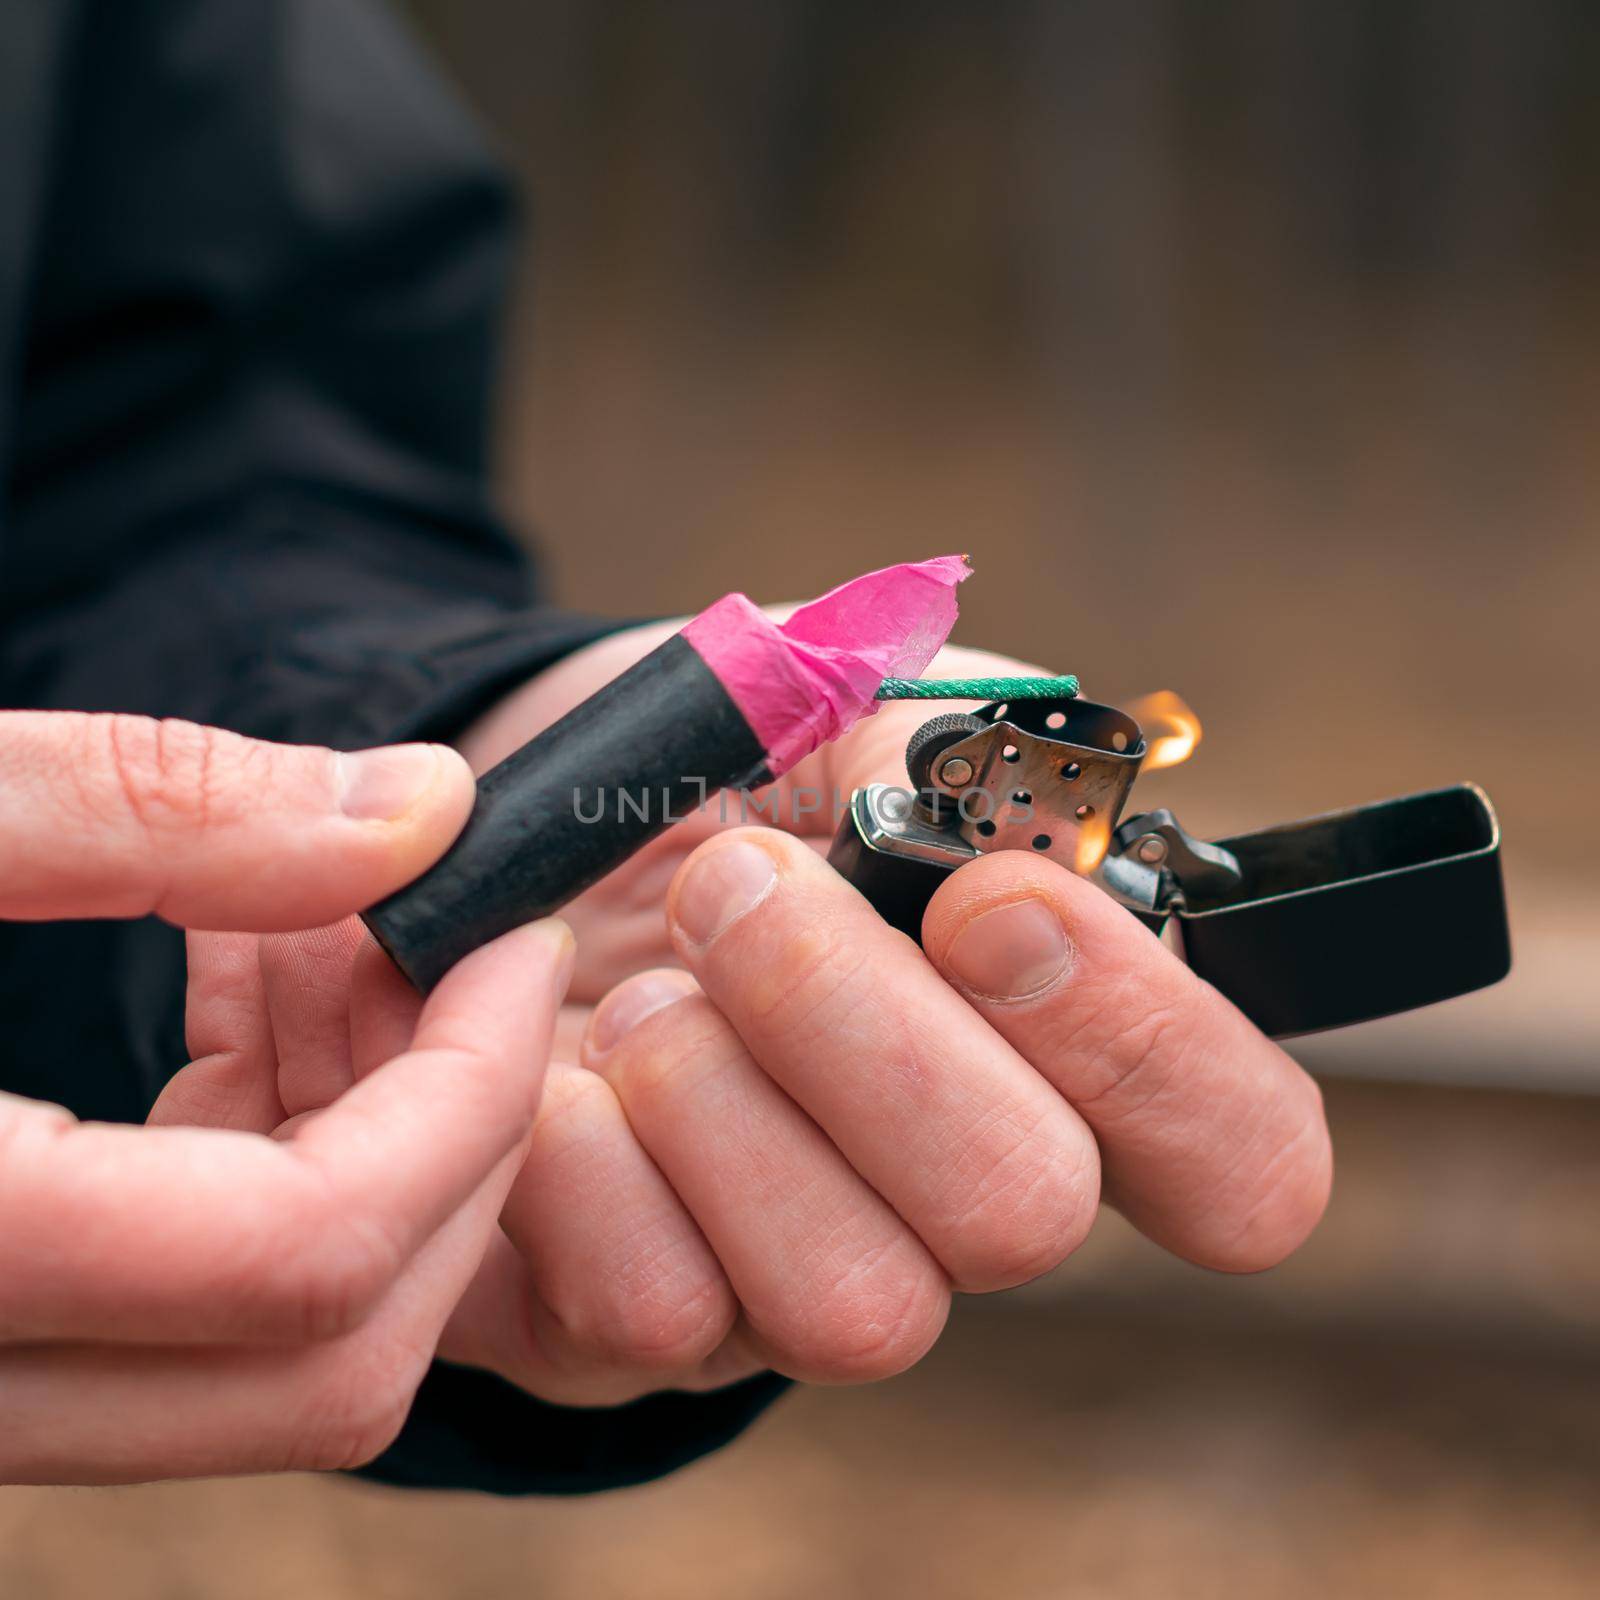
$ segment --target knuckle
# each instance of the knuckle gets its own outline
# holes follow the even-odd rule
[[[582,1154],[593,1140],[605,1137],[617,1112],[616,1092],[598,1072],[567,1062],[552,1060],[547,1071],[534,1125],[534,1144],[529,1158],[548,1166],[570,1151]]]
[[[92,736],[99,744],[101,762],[125,808],[148,830],[160,833],[177,821],[187,826],[206,823],[214,803],[216,770],[223,760],[222,747],[231,737],[217,730],[175,719],[160,720],[125,714],[109,714],[93,719]]]
[[[301,1470],[344,1471],[367,1465],[392,1445],[407,1421],[427,1360],[396,1342],[354,1344],[324,1382],[314,1386],[296,1432],[293,1465]]]
[[[827,923],[806,921],[798,924],[772,949],[771,958],[756,965],[742,978],[741,1011],[763,1033],[790,1035],[802,1039],[820,1029],[834,1026],[861,1003],[871,971]]]
[[[387,1450],[397,1437],[409,1413],[409,1403],[403,1406],[373,1406],[350,1411],[336,1420],[329,1418],[310,1426],[292,1452],[291,1470],[316,1471],[349,1471],[367,1465]]]
[[[664,1290],[629,1295],[589,1321],[587,1326],[568,1330],[596,1367],[660,1374],[678,1373],[697,1367],[719,1348],[733,1327],[738,1308],[726,1283],[708,1273],[694,1281]]]
[[[1184,1074],[1191,1047],[1193,1020],[1186,1008],[1177,1004],[1153,1002],[1142,985],[1120,989],[1106,1005],[1094,1007],[1094,1020],[1079,1027],[1074,1045],[1088,1048],[1082,1087],[1072,1094],[1073,1103],[1104,1129],[1138,1117],[1163,1099]],[[1092,1027],[1095,1036],[1085,1038]]]
[[[1014,1287],[1038,1277],[1058,1266],[1085,1241],[1097,1213],[1100,1183],[1098,1150],[1086,1129],[1067,1118],[1047,1113],[1012,1133],[998,1152],[984,1159],[981,1170],[966,1175],[955,1210],[961,1219],[950,1244],[940,1255],[958,1287],[965,1292],[980,1293]]]
[[[51,1102],[30,1100],[0,1090],[0,1158],[0,1181],[11,1174],[21,1163],[11,1158],[18,1156],[31,1145],[55,1141],[78,1126],[78,1118],[65,1107]]]
[[[618,1098],[642,1126],[650,1126],[654,1117],[670,1116],[692,1090],[743,1057],[745,1050],[740,1037],[713,1003],[702,994],[691,993],[664,1012],[646,1021],[654,1025],[636,1032],[615,1049],[602,1071]]]
[[[410,1401],[403,1405],[375,1413],[347,1436],[334,1461],[332,1470],[354,1470],[369,1464],[389,1449],[398,1437],[409,1415]]]
[[[880,1381],[910,1369],[932,1348],[943,1328],[950,1306],[949,1285],[925,1255],[890,1246],[857,1264],[839,1283],[814,1298],[801,1325],[770,1340],[779,1353],[785,1370],[806,1381],[835,1384],[856,1384]]]
[[[394,1278],[399,1264],[394,1251],[377,1230],[361,1227],[354,1218],[340,1217],[332,1225],[325,1214],[304,1225],[281,1230],[287,1244],[268,1280],[268,1294],[274,1322],[289,1329],[296,1337],[313,1342],[338,1338],[359,1328]]]

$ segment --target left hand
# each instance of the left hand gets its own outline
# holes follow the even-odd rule
[[[888,1376],[918,1361],[940,1333],[952,1289],[979,1292],[1020,1284],[1059,1263],[1084,1239],[1104,1191],[1146,1234],[1182,1256],[1223,1270],[1260,1270],[1295,1249],[1324,1209],[1332,1168],[1318,1090],[1296,1064],[1098,889],[1050,862],[1009,851],[968,864],[939,889],[924,921],[924,952],[892,930],[823,862],[838,813],[794,807],[795,790],[845,795],[868,781],[904,782],[904,744],[930,708],[892,703],[804,762],[778,786],[777,827],[739,829],[737,800],[679,823],[562,913],[578,933],[579,960],[533,1142],[483,1266],[446,1331],[441,1354],[496,1370],[539,1396],[569,1404],[611,1404],[657,1388],[710,1388],[767,1367],[812,1381],[853,1382]],[[481,771],[664,638],[666,625],[619,634],[571,657],[490,714],[464,745]],[[948,647],[927,670],[931,677],[1038,671],[1007,659]]]
[[[173,1078],[142,1129],[79,1123],[61,1107],[0,1093],[0,1482],[90,1482],[351,1465],[382,1451],[404,1420],[442,1328],[483,1254],[532,1128],[551,1030],[570,964],[571,935],[557,922],[514,931],[460,963],[424,1005],[374,947],[355,959],[355,920],[307,937],[269,931],[323,924],[396,889],[437,858],[467,819],[474,786],[455,751],[417,746],[352,754],[270,744],[183,722],[64,712],[2,712],[0,728],[0,918],[161,916],[192,928],[251,927],[268,935],[192,934],[188,1038],[195,1059]]]

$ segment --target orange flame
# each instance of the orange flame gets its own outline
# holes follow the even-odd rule
[[[1122,708],[1143,728],[1148,747],[1141,770],[1148,772],[1176,765],[1188,759],[1200,741],[1202,734],[1199,718],[1182,698],[1168,689],[1139,697]]]
[[[1095,871],[1106,854],[1110,840],[1110,827],[1100,816],[1080,822],[1076,845],[1074,869],[1079,875],[1087,876]]]

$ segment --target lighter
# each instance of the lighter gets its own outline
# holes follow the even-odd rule
[[[1211,842],[1193,838],[1166,809],[1119,819],[1148,750],[1140,723],[1123,711],[1072,697],[991,704],[976,712],[938,715],[918,729],[907,748],[908,789],[878,784],[854,793],[829,858],[892,924],[917,937],[925,906],[947,874],[983,853],[1009,849],[1031,850],[1095,880],[1157,934],[1175,919],[1187,963],[1270,1035],[1282,1038],[1329,1029],[1429,1004],[1493,984],[1511,965],[1496,816],[1484,791],[1470,784],[1406,796]]]

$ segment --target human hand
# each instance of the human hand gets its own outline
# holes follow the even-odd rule
[[[1274,1264],[1303,1240],[1325,1206],[1332,1166],[1318,1090],[1296,1065],[1096,887],[1041,858],[1005,852],[970,863],[939,889],[924,920],[924,952],[892,930],[821,860],[834,817],[795,809],[779,794],[780,828],[728,830],[713,809],[679,824],[569,909],[583,952],[573,990],[598,1008],[571,1007],[532,1142],[485,1263],[443,1338],[444,1353],[496,1369],[546,1399],[608,1403],[657,1388],[709,1388],[767,1366],[815,1382],[865,1381],[905,1369],[938,1337],[953,1290],[984,1292],[1023,1282],[1066,1258],[1086,1234],[1102,1194],[1167,1249],[1214,1268],[1246,1272]],[[795,770],[781,787],[842,792],[871,781],[903,782],[902,749],[926,708],[890,705]],[[474,759],[491,760],[656,641],[641,629],[573,659],[559,683],[537,685],[478,729]],[[1005,659],[947,649],[928,671],[946,676],[1035,671]]]
[[[60,1108],[0,1095],[0,1481],[98,1483],[170,1476],[351,1465],[378,1453],[401,1425],[445,1319],[480,1257],[517,1166],[538,1100],[552,1020],[571,960],[570,936],[558,922],[521,929],[479,952],[446,977],[425,1006],[351,922],[304,936],[192,936],[190,1063],[170,1084],[145,1129],[79,1124]],[[323,750],[272,746],[185,724],[61,713],[3,713],[0,725],[0,917],[164,916],[193,927],[284,929],[331,922],[411,879],[445,849],[471,808],[471,775],[452,751],[416,746],[349,757]],[[316,983],[334,947],[352,952],[347,991]]]

